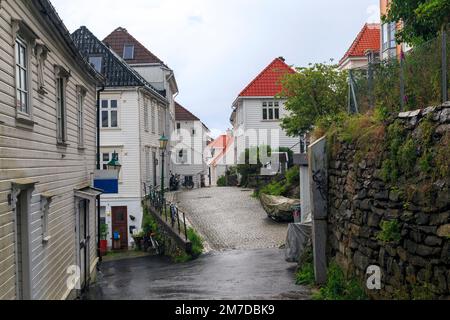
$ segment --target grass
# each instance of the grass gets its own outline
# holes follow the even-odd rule
[[[364,290],[360,285],[358,280],[354,279],[347,279],[344,274],[344,273],[337,263],[333,262],[329,265],[328,274],[328,279],[327,284],[320,289],[313,297],[314,300],[331,300],[335,301],[340,300],[347,300],[351,301],[360,300],[367,300],[368,298]]]

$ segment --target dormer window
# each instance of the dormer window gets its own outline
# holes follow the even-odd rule
[[[102,64],[103,58],[100,56],[92,56],[88,58],[90,59],[89,60],[90,64],[94,67],[97,72],[100,73],[102,72]]]
[[[128,60],[133,60],[134,58],[134,49],[135,49],[134,45],[126,45],[124,46],[123,55],[123,59]]]

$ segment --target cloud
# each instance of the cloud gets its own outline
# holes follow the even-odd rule
[[[51,0],[71,32],[84,24],[101,39],[120,26],[124,27],[175,71],[180,90],[179,100],[210,127],[225,131],[230,126],[231,105],[240,91],[270,62],[276,57],[284,56],[289,64],[304,66],[310,62],[325,61],[332,57],[339,59],[344,53],[364,23],[376,14],[367,10],[378,5],[378,0],[345,0],[341,1],[321,0],[314,1],[296,0],[128,0],[125,6],[123,0]]]

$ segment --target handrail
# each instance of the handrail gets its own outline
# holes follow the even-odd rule
[[[187,226],[186,221],[186,217],[185,213],[180,210],[177,205],[165,199],[160,190],[158,190],[154,187],[149,187],[149,192],[146,198],[149,202],[149,204],[154,210],[166,223],[170,224],[173,230],[178,231],[178,236],[184,236],[185,240],[188,241]],[[179,215],[182,214],[182,217]]]

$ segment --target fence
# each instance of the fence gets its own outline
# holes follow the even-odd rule
[[[376,107],[383,107],[392,112],[407,111],[427,106],[437,105],[448,100],[449,94],[449,77],[450,55],[448,54],[450,47],[450,37],[445,32],[438,37],[411,49],[399,57],[395,57],[385,60],[369,62],[368,67],[351,70],[349,74],[350,89],[349,94],[349,113],[365,112]]]
[[[161,221],[171,226],[173,231],[177,233],[177,235],[184,238],[187,243],[189,241],[187,231],[186,217],[184,212],[183,212],[174,204],[167,201],[163,194],[158,190],[156,188],[150,187],[147,197],[146,196],[147,203],[151,208],[159,217]]]

